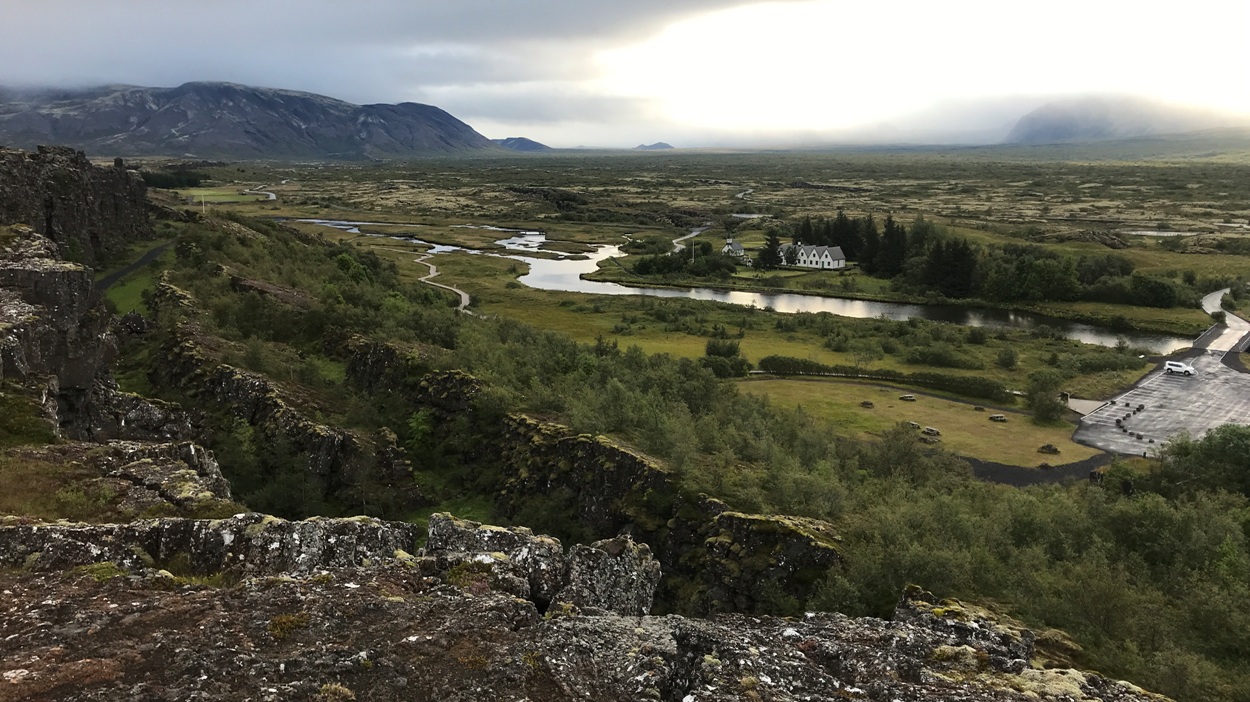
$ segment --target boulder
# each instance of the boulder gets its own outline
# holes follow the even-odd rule
[[[589,547],[578,543],[570,550],[564,579],[566,583],[555,596],[554,601],[576,605],[584,612],[605,611],[627,616],[642,616],[648,614],[661,576],[660,566],[652,557],[650,549],[646,544],[637,544],[628,536],[594,542]]]
[[[424,553],[434,556],[447,553],[460,554],[484,554],[492,560],[482,560],[492,566],[505,564],[528,584],[530,593],[525,596],[545,608],[564,585],[565,565],[563,549],[559,540],[548,536],[536,535],[526,527],[504,528],[456,518],[448,512],[430,516],[428,538]],[[491,558],[491,554],[499,554],[503,558]]]

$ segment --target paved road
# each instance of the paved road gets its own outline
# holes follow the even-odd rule
[[[265,195],[267,200],[272,201],[277,199],[277,195],[275,193],[261,190],[260,188],[269,187],[266,185],[261,185],[256,188],[242,191],[246,194]],[[286,181],[283,181],[284,184]]]
[[[1223,351],[1208,351],[1189,361],[1198,372],[1196,376],[1168,375],[1159,369],[1151,373],[1134,387],[1100,409],[1082,418],[1080,426],[1074,435],[1075,441],[1111,452],[1134,455],[1153,453],[1170,437],[1184,430],[1196,438],[1216,426],[1228,423],[1250,424],[1250,374],[1240,373],[1222,363]],[[1133,410],[1142,404],[1145,408],[1135,414]],[[1119,418],[1124,428],[1115,426]]]
[[[1192,377],[1166,373],[1157,368],[1133,387],[1101,408],[1084,416],[1073,438],[1078,442],[1112,452],[1131,455],[1152,454],[1171,437],[1181,432],[1187,432],[1195,438],[1218,426],[1228,423],[1250,424],[1250,376],[1240,363],[1229,363],[1225,356],[1244,348],[1250,340],[1250,322],[1229,313],[1225,325],[1215,325],[1195,341],[1192,357],[1186,360],[1199,372]],[[1202,307],[1208,313],[1220,310],[1220,302],[1227,289],[1211,293],[1203,298]]]
[[[1243,319],[1231,313],[1226,313],[1226,324],[1222,327],[1216,327],[1220,335],[1209,338],[1205,334],[1201,340],[1203,347],[1210,351],[1226,352],[1238,347],[1239,343],[1250,334],[1250,323]],[[1205,296],[1202,301],[1202,307],[1205,312],[1210,313],[1221,310],[1220,302],[1229,289],[1225,288]]]
[[[175,243],[171,241],[160,245],[150,250],[134,262],[124,268],[109,275],[95,282],[95,289],[101,292],[105,291],[111,286],[161,255]]]

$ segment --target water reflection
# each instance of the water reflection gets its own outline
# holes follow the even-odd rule
[[[1183,337],[1137,332],[1126,332],[1025,312],[953,305],[910,304],[859,300],[790,293],[732,291],[705,288],[673,289],[585,280],[580,276],[597,271],[599,262],[623,255],[617,245],[598,245],[592,253],[574,258],[564,253],[543,248],[547,238],[543,233],[514,230],[499,230],[516,233],[513,237],[495,242],[508,250],[522,252],[545,252],[558,258],[539,258],[518,254],[489,254],[521,261],[529,265],[529,272],[519,277],[519,282],[536,289],[606,295],[639,295],[713,301],[758,308],[769,308],[782,313],[823,312],[854,318],[884,318],[900,321],[915,318],[973,326],[1032,329],[1044,326],[1054,329],[1064,337],[1102,346],[1116,346],[1122,338],[1132,346],[1163,354],[1193,345],[1191,340]],[[359,226],[374,223],[319,220],[299,220],[330,226],[351,232],[359,232]],[[392,236],[430,247],[433,253],[456,251],[484,253],[459,247],[429,244],[414,237]]]

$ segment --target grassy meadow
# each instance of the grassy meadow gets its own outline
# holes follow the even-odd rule
[[[841,432],[863,438],[878,438],[901,422],[913,422],[940,430],[941,447],[957,454],[1010,465],[1037,466],[1043,463],[1054,465],[1082,460],[1102,452],[1070,441],[1075,425],[1067,421],[1048,426],[1036,425],[1025,412],[988,407],[978,412],[972,403],[944,398],[902,387],[827,379],[744,379],[739,384],[741,391],[762,396],[783,407],[800,407],[809,414],[826,419]],[[1042,454],[1037,449],[1045,444],[1051,444],[1061,449],[1059,456]],[[988,421],[988,415],[1006,412],[1009,421],[1002,423]],[[914,394],[915,402],[899,400],[902,394]],[[872,401],[872,408],[861,407],[862,401]]]

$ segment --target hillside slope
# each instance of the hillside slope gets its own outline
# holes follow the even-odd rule
[[[1005,140],[1009,144],[1046,144],[1111,140],[1167,134],[1176,134],[1230,125],[1228,118],[1211,113],[1132,98],[1118,98],[1088,97],[1047,103],[1020,118]]]
[[[97,154],[128,156],[170,155],[209,158],[293,158],[326,159],[397,158],[496,148],[491,141],[445,111],[433,106],[414,103],[358,105],[315,94],[224,83],[194,82],[171,88],[108,86],[83,90],[30,92],[0,91],[0,143],[28,148],[38,144],[67,145]]]

